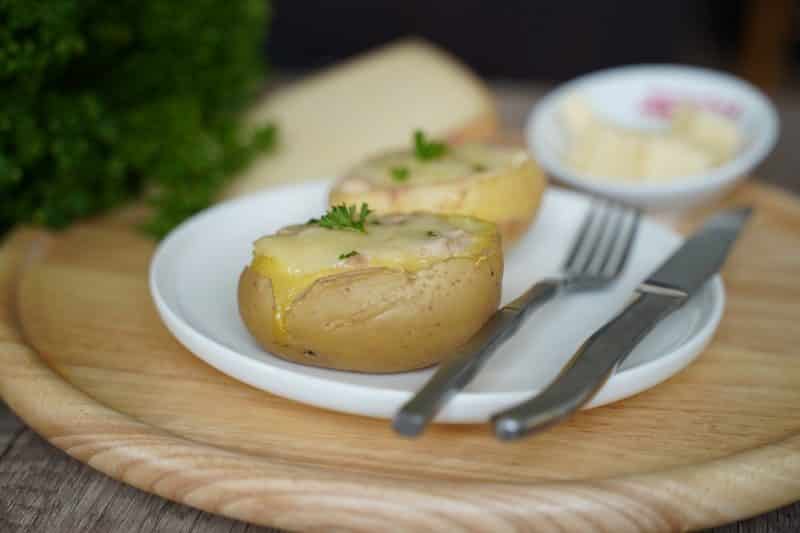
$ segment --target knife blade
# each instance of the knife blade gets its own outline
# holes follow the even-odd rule
[[[587,402],[646,335],[664,318],[685,304],[721,268],[740,232],[752,213],[752,208],[745,207],[724,211],[712,217],[638,287],[633,301],[614,318],[587,339],[572,358],[571,365],[540,393],[525,402],[494,415],[492,419],[496,436],[504,441],[522,437],[551,426],[566,418]]]

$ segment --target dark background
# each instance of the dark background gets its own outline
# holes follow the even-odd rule
[[[800,151],[796,147],[800,141],[800,1],[796,0],[495,0],[405,0],[273,0],[273,16],[266,53],[275,70],[291,78],[395,39],[411,35],[420,36],[453,53],[491,83],[507,127],[519,129],[530,106],[554,83],[606,67],[643,62],[675,62],[726,70],[747,79],[770,94],[781,118],[781,135],[773,152],[756,171],[761,179],[794,188],[800,187]]]
[[[647,62],[681,62],[734,70],[742,70],[743,55],[753,44],[753,24],[772,27],[772,33],[782,32],[785,19],[795,19],[797,10],[796,2],[771,0],[741,0],[668,0],[660,1],[626,0],[593,1],[567,0],[554,1],[520,0],[490,1],[472,0],[407,1],[391,0],[341,0],[330,2],[307,0],[274,0],[274,14],[268,52],[271,62],[280,70],[297,71],[321,66],[407,34],[425,37],[460,57],[481,75],[492,78],[553,81],[563,80],[592,70],[623,64]],[[788,31],[781,39],[785,62],[782,77],[792,76],[796,44]],[[758,19],[758,10],[767,12],[768,20]]]

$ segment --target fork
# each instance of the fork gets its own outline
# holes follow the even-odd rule
[[[600,202],[591,206],[583,220],[570,250],[560,270],[562,276],[539,281],[520,296],[496,312],[478,332],[451,356],[445,359],[431,378],[396,414],[393,420],[393,427],[399,434],[410,437],[418,436],[454,394],[469,384],[486,362],[500,346],[517,331],[526,317],[534,310],[561,293],[596,290],[606,287],[620,277],[630,254],[640,223],[640,211],[609,202]]]

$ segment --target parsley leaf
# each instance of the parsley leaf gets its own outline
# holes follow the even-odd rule
[[[345,253],[339,255],[339,259],[342,260],[352,257],[356,255],[359,255],[359,252],[352,250],[351,252]]]
[[[426,234],[428,237],[435,238],[440,236],[440,233],[436,231],[432,230],[428,230]]]
[[[447,151],[447,146],[444,142],[430,141],[426,138],[425,133],[421,130],[416,130],[413,135],[414,150],[417,158],[423,161],[428,161],[442,157]]]
[[[398,166],[392,168],[390,172],[393,180],[399,182],[403,182],[409,179],[410,172],[409,168],[404,166]]]
[[[367,217],[372,212],[366,203],[362,203],[359,212],[355,205],[348,206],[343,203],[339,205],[331,207],[328,212],[319,219],[311,219],[306,224],[314,224],[329,229],[336,229],[358,231],[366,233],[365,224]]]
[[[242,116],[263,87],[264,57],[261,44],[270,17],[270,3],[262,0],[234,0],[223,2],[190,2],[190,9],[180,2],[144,0],[109,5],[102,2],[61,0],[33,3],[26,0],[8,0],[0,8],[0,87],[0,235],[12,226],[32,223],[56,229],[139,198],[150,206],[142,229],[160,238],[185,219],[213,203],[230,180],[262,152],[277,145],[276,128],[271,125],[249,127]]]

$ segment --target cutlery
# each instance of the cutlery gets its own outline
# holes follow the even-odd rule
[[[496,312],[470,340],[442,363],[428,382],[396,414],[393,420],[393,427],[399,434],[410,437],[417,436],[455,393],[464,388],[502,343],[514,334],[528,314],[561,292],[585,291],[603,288],[617,279],[623,270],[639,227],[640,211],[603,201],[591,207],[584,218],[570,250],[561,268],[562,277],[539,281],[519,297]]]
[[[631,303],[613,319],[596,332],[584,343],[571,360],[571,364],[547,387],[533,398],[493,416],[494,431],[497,437],[504,440],[516,439],[548,427],[566,418],[587,402],[635,347],[661,320],[686,303],[722,266],[732,246],[752,212],[751,207],[727,210],[714,216],[638,287]]]

